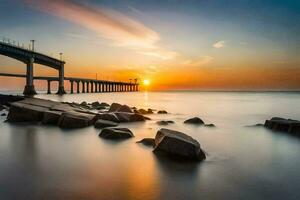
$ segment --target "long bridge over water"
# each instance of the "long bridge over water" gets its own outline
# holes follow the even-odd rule
[[[0,73],[0,76],[15,77],[26,78],[26,83],[23,94],[26,95],[35,95],[36,93],[34,86],[34,79],[39,80],[43,80],[47,81],[47,93],[50,94],[51,92],[51,82],[56,81],[58,82],[58,89],[57,94],[65,94],[64,81],[66,80],[70,81],[71,89],[70,87],[70,92],[73,93],[75,92],[74,87],[74,82],[76,85],[76,93],[81,93],[108,92],[131,92],[139,90],[139,84],[135,81],[134,83],[130,82],[123,82],[103,80],[81,78],[69,77],[64,77],[64,69],[65,61],[54,58],[34,51],[34,43],[32,43],[32,48],[28,49],[12,44],[8,42],[0,41],[0,54],[17,60],[22,62],[26,64],[26,75],[18,74]],[[34,63],[44,65],[51,68],[58,70],[58,77],[47,77],[39,76],[33,77],[33,71]],[[80,84],[82,84],[81,91],[80,90]]]

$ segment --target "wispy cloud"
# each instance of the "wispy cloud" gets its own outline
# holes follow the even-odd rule
[[[213,61],[214,58],[210,56],[200,56],[199,58],[191,60],[187,60],[183,62],[184,67],[185,66],[196,67],[200,67],[209,63]]]
[[[220,40],[222,41],[219,41],[213,44],[213,47],[216,48],[223,48],[225,46],[226,42],[227,41]]]
[[[157,48],[157,43],[160,39],[159,34],[138,21],[131,18],[121,13],[114,10],[102,7],[96,7],[85,3],[81,3],[77,1],[67,0],[24,0],[27,4],[42,11],[62,18],[77,24],[94,31],[102,37],[112,40],[114,45],[148,49]]]
[[[144,51],[140,52],[140,54],[150,56],[159,58],[165,60],[170,60],[174,58],[178,55],[178,53],[173,51],[168,51],[160,49],[156,49],[158,50]]]

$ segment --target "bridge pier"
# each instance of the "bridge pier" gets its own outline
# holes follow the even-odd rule
[[[87,85],[86,92],[89,93],[89,82],[86,82]]]
[[[93,81],[89,82],[91,83],[91,93],[94,93],[94,87],[93,83],[94,85]]]
[[[74,92],[73,88],[74,84],[74,81],[72,79],[70,82],[70,93],[73,94]]]
[[[26,79],[26,83],[23,93],[24,95],[28,95],[29,96],[37,94],[34,87],[33,80],[33,67],[34,59],[32,56],[27,63],[25,64],[27,64]]]
[[[65,90],[64,89],[64,64],[62,64],[60,69],[59,70],[59,85],[57,94],[63,95],[61,94],[66,94]]]
[[[77,94],[81,93],[80,92],[80,81],[76,81],[77,87]]]
[[[82,93],[85,93],[85,83],[86,82],[82,81]]]
[[[51,80],[47,80],[47,94],[51,94]]]

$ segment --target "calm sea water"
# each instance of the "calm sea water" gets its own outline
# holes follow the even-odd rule
[[[128,127],[135,133],[135,138],[120,142],[111,142],[98,137],[99,131],[91,127],[76,130],[64,131],[58,128],[32,124],[30,125],[0,123],[0,200],[13,199],[78,199],[83,200],[138,199],[147,200],[170,199],[290,199],[300,199],[300,139],[285,134],[272,132],[261,127],[251,128],[245,126],[263,122],[270,117],[277,116],[300,119],[300,93],[258,93],[236,92],[142,92],[135,93],[77,94],[60,97],[55,95],[41,95],[37,97],[55,100],[80,102],[84,101],[117,102],[140,108],[164,109],[171,113],[167,115],[149,115],[153,120],[142,123],[122,124],[121,127]],[[174,120],[176,123],[168,126],[168,128],[182,131],[198,140],[208,155],[207,161],[197,164],[182,164],[157,158],[149,148],[135,142],[145,137],[154,137],[160,127],[155,122],[160,119]],[[206,123],[214,123],[217,128],[199,127],[183,124],[183,119],[199,115]],[[6,119],[2,116],[1,121]]]

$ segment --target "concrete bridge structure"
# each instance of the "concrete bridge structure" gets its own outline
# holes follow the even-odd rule
[[[34,87],[34,79],[47,81],[47,93],[50,94],[51,92],[51,82],[58,81],[58,89],[57,94],[65,94],[64,81],[66,80],[70,81],[71,88],[69,92],[74,93],[74,82],[76,85],[76,93],[81,93],[108,92],[126,92],[137,91],[139,90],[137,82],[133,83],[101,80],[80,78],[66,77],[64,75],[64,69],[65,61],[57,59],[34,51],[34,43],[31,50],[27,49],[14,45],[10,43],[6,43],[1,41],[0,44],[0,54],[20,61],[26,64],[27,69],[26,71],[26,75],[16,74],[0,73],[0,76],[17,77],[26,78],[26,83],[23,94],[26,95],[35,95],[36,91]],[[44,65],[54,69],[58,70],[58,77],[33,77],[33,63]],[[80,90],[80,84],[82,84],[81,91]]]

